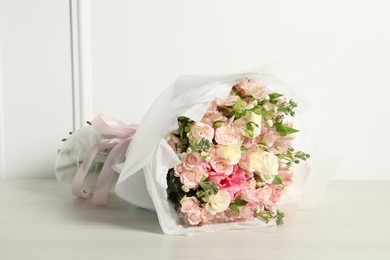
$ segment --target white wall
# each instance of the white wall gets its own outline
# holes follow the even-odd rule
[[[390,178],[390,171],[386,164],[390,139],[386,137],[390,107],[387,102],[390,92],[390,1],[254,1],[212,0],[208,1],[168,0],[129,1],[123,0],[83,0],[79,3],[90,3],[90,9],[83,9],[85,34],[91,25],[91,49],[83,49],[81,56],[86,58],[80,70],[91,67],[92,73],[85,72],[84,79],[92,79],[79,88],[90,93],[81,98],[85,113],[81,118],[104,112],[129,123],[139,122],[156,96],[180,74],[229,73],[275,61],[274,69],[276,74],[311,103],[303,119],[321,144],[345,159],[334,178]],[[1,70],[0,99],[2,94],[0,113],[0,159],[2,173],[8,177],[52,176],[53,162],[59,141],[72,127],[73,120],[77,123],[81,112],[75,99],[76,119],[72,115],[72,76],[71,69],[69,3],[80,1],[40,0],[1,0]]]
[[[72,106],[72,92],[69,17],[69,0],[1,0],[0,19],[1,28],[0,35],[1,78],[0,85],[0,134],[0,168],[2,178],[41,177],[54,177],[54,160],[62,139],[73,129]]]

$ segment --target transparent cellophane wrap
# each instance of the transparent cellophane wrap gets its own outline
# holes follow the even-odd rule
[[[301,98],[290,88],[285,84],[263,69],[256,69],[248,72],[218,76],[181,76],[156,99],[142,121],[127,151],[125,163],[112,166],[119,173],[119,177],[114,179],[112,184],[117,195],[134,205],[157,212],[160,225],[164,233],[172,235],[190,235],[196,232],[208,232],[237,229],[261,229],[276,225],[275,221],[266,223],[258,219],[244,222],[235,222],[197,226],[186,226],[183,222],[167,197],[167,171],[182,162],[167,143],[164,138],[172,132],[178,129],[177,117],[185,116],[197,122],[201,120],[212,100],[216,98],[226,98],[234,85],[244,78],[251,79],[266,84],[268,91],[281,93],[288,98],[294,99],[300,107],[307,107],[307,102]],[[286,214],[287,223],[294,217],[298,209],[309,209],[315,206],[331,176],[338,166],[340,162],[338,158],[312,142],[311,137],[301,128],[293,144],[294,148],[307,152],[312,155],[308,162],[303,162],[293,166],[294,178],[294,184],[288,188],[276,206]],[[57,159],[56,173],[59,181],[71,183],[78,166],[86,152],[101,138],[92,127],[87,126],[74,133],[64,146]],[[94,167],[89,172],[83,188],[88,192],[92,192],[97,178],[99,166],[107,155],[108,151],[104,152],[97,159]],[[298,109],[294,124],[299,130],[299,115],[302,110]],[[64,170],[58,170],[64,165]]]

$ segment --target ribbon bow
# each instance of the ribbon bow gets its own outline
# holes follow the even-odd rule
[[[82,186],[91,165],[98,152],[106,148],[112,148],[105,161],[95,186],[92,197],[91,202],[96,205],[105,205],[107,200],[108,195],[112,179],[115,173],[112,167],[112,165],[123,162],[125,159],[125,155],[128,147],[137,129],[138,125],[125,126],[103,114],[98,114],[91,122],[92,127],[99,133],[108,137],[100,141],[93,146],[88,153],[81,164],[74,177],[72,185],[72,193],[77,197],[87,199],[92,195],[83,191]]]

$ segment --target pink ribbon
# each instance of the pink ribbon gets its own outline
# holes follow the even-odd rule
[[[100,141],[93,146],[88,153],[81,164],[74,177],[72,185],[72,193],[77,197],[87,199],[92,195],[83,191],[82,186],[87,175],[89,169],[94,159],[98,152],[106,148],[112,148],[104,163],[96,184],[92,197],[91,202],[96,205],[105,205],[106,203],[112,179],[115,173],[112,167],[112,165],[123,162],[125,159],[125,155],[128,147],[137,129],[138,125],[125,126],[103,114],[99,114],[91,121],[92,125],[98,133],[109,136],[108,137]]]

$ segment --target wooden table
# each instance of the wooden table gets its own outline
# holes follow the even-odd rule
[[[386,259],[390,259],[390,181],[331,181],[317,209],[306,211],[299,211],[294,221],[278,227],[276,231],[272,229],[260,231],[234,231],[197,234],[191,237],[163,235],[159,226],[156,214],[130,205],[119,198],[111,197],[107,207],[94,207],[88,201],[78,200],[73,198],[68,187],[58,184],[53,178],[44,180],[14,180],[0,181],[0,260],[25,259],[85,259],[218,259]]]

